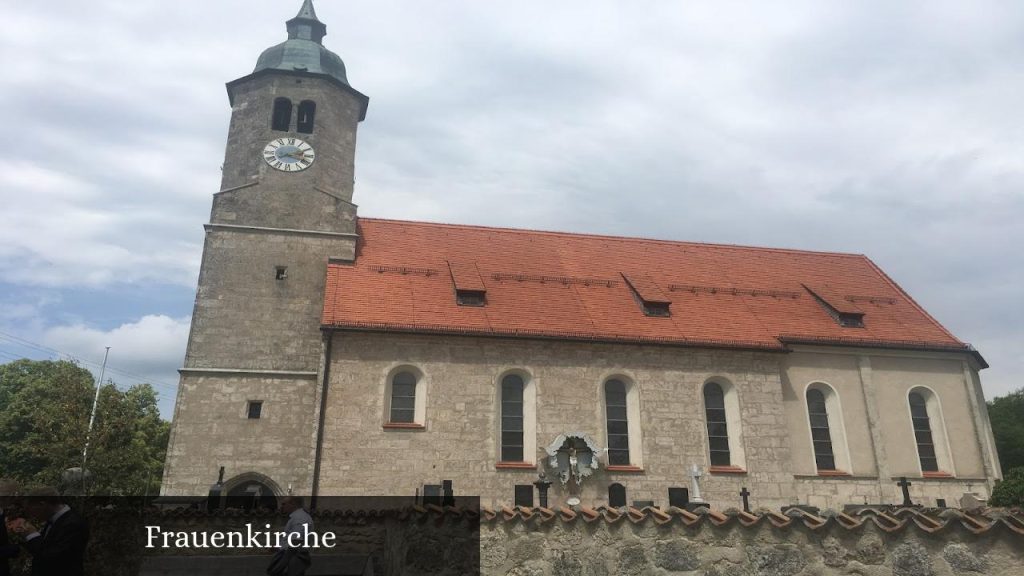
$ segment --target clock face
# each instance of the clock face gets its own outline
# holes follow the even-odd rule
[[[289,137],[275,139],[266,145],[263,151],[264,160],[272,167],[278,170],[288,172],[295,172],[303,170],[311,166],[315,159],[315,152],[312,146],[303,140]]]

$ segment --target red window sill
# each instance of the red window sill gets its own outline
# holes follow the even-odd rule
[[[644,470],[640,467],[635,466],[619,465],[608,465],[605,469],[609,472],[641,473]]]
[[[736,466],[709,466],[709,473],[726,474],[736,474],[740,475],[747,474],[746,470]]]
[[[954,476],[947,472],[937,471],[935,472],[923,472],[922,475],[923,478],[954,478]]]
[[[536,470],[536,464],[527,462],[506,462],[498,462],[494,465],[496,469],[521,469],[525,470],[527,469],[532,470]]]
[[[415,423],[388,423],[383,424],[383,429],[394,429],[417,430],[425,430],[425,426],[423,424]]]
[[[840,470],[818,470],[818,476],[831,477],[841,477],[850,476],[852,475],[848,472]]]

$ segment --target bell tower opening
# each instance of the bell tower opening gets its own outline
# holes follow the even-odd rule
[[[298,133],[312,134],[314,127],[314,120],[316,108],[315,102],[309,100],[305,100],[300,103],[298,108],[297,129]]]
[[[271,124],[272,129],[276,131],[288,131],[291,123],[292,108],[293,108],[291,101],[287,98],[279,97],[274,100]]]

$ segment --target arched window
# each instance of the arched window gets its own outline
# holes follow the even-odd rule
[[[725,403],[725,395],[721,385],[715,382],[708,382],[704,388],[704,396],[709,444],[710,462],[711,466],[731,466],[729,443],[729,435]]]
[[[630,455],[629,426],[627,392],[625,383],[617,379],[610,379],[605,384],[605,393],[608,445],[608,465],[616,465],[627,466],[631,464]]]
[[[815,462],[818,470],[835,470],[836,468],[829,421],[829,416],[824,393],[821,389],[813,388],[808,390],[806,395]]]
[[[516,374],[508,374],[501,380],[501,462],[524,462],[524,390],[525,384],[523,378]]]
[[[703,393],[708,439],[709,459],[712,472],[740,472],[745,466],[745,457],[741,433],[741,423],[739,402],[736,387],[726,380],[717,378],[704,384]]]
[[[935,472],[939,470],[926,402],[923,396],[917,392],[910,392],[909,397],[909,403],[913,427],[921,469],[925,472]]]
[[[390,407],[389,423],[416,423],[417,403],[416,399],[417,377],[410,371],[401,371],[394,375],[391,382]]]
[[[808,385],[805,394],[810,425],[810,436],[816,467],[819,474],[826,475],[845,475],[853,473],[849,451],[846,439],[844,420],[839,396],[831,386],[823,382],[815,382]]]
[[[937,397],[929,390],[925,388],[915,388],[908,395],[909,408],[921,471],[925,476],[930,473],[945,475],[952,473],[952,463],[949,455],[945,430]]]
[[[496,448],[498,457],[497,468],[533,468],[537,452],[536,409],[536,383],[527,371],[519,369],[514,369],[500,374],[496,380],[498,419]]]
[[[316,106],[315,102],[308,100],[304,100],[298,105],[297,128],[297,132],[302,133],[309,134],[313,133]]]
[[[280,97],[274,100],[272,118],[272,129],[278,131],[288,131],[290,127],[293,106],[290,100],[286,98]]]

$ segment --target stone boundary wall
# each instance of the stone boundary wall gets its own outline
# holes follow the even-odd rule
[[[756,513],[643,509],[552,509],[532,508],[477,509],[428,507],[412,507],[398,513],[315,512],[317,530],[337,530],[346,546],[336,553],[369,555],[377,575],[463,574],[450,564],[479,556],[480,573],[489,576],[821,576],[844,575],[877,576],[948,576],[971,575],[1021,576],[1024,572],[1024,514],[1005,510],[872,509],[849,514],[829,513],[819,516],[797,510],[784,514],[762,510]],[[160,522],[166,529],[213,528],[237,525],[239,514],[210,518],[201,513],[165,514]],[[281,516],[242,514],[248,522],[281,524]],[[466,527],[479,526],[479,544],[464,535]],[[454,531],[464,531],[453,539],[446,539]],[[190,572],[190,576],[203,576],[203,570]]]
[[[1014,576],[1024,575],[1024,536],[1005,528],[993,529],[978,536],[966,529],[949,527],[933,534],[909,526],[891,534],[868,522],[852,530],[836,524],[814,531],[800,524],[781,529],[766,521],[755,526],[702,524],[694,527],[675,523],[661,525],[650,519],[643,522],[541,523],[526,521],[484,523],[481,528],[481,574],[500,576],[597,576],[618,575],[769,576],[817,576],[846,575],[877,576],[945,576],[971,574]]]

